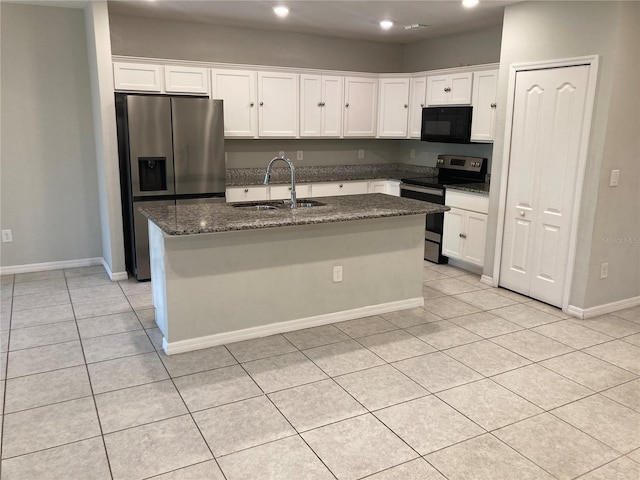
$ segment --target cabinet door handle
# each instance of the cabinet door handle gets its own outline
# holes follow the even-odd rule
[[[496,108],[497,106],[497,104],[495,103],[491,103],[491,108]]]
[[[347,109],[349,107],[349,103],[346,103],[345,106]]]
[[[323,106],[323,102],[318,102],[318,105],[316,106],[321,107]]]
[[[265,105],[264,104],[262,101],[258,104],[261,106]]]
[[[460,232],[459,237],[464,239],[467,238],[466,234],[464,234],[461,233]]]
[[[248,193],[249,191],[248,187],[247,189],[246,187],[244,190],[244,193]]]
[[[339,188],[343,188],[343,184],[341,184],[343,183],[339,184]]]
[[[525,215],[525,211],[520,211],[520,216],[524,217]]]
[[[254,102],[250,102],[249,106],[252,107],[254,107],[255,103],[254,105]]]
[[[420,105],[421,108],[424,108],[425,106],[424,102],[423,104],[422,102]]]
[[[451,88],[449,87],[447,87],[445,88],[444,89],[445,92],[450,92],[451,90]]]
[[[408,108],[408,104],[404,104],[404,108]]]

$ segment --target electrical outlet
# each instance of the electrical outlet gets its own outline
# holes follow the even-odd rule
[[[619,177],[620,171],[616,169],[615,169],[611,171],[610,182],[610,186],[613,187],[618,186],[619,182]]]
[[[410,149],[409,154],[409,158],[411,159],[415,159],[416,157],[416,153],[415,149]]]
[[[282,150],[278,152],[278,156],[280,157],[284,157],[285,153],[285,151],[282,151]]]
[[[298,150],[297,153],[297,159],[298,161],[302,161],[303,159],[303,152],[302,150]]]
[[[359,149],[357,155],[359,160],[360,159],[364,159],[365,155],[365,153],[364,149]]]
[[[12,242],[12,231],[9,229],[5,229],[1,231],[2,238],[2,242]]]
[[[343,269],[342,265],[338,265],[333,267],[333,282],[335,283],[342,282],[343,280]]]
[[[604,279],[608,277],[608,263],[602,263],[601,266],[600,275],[600,279]]]

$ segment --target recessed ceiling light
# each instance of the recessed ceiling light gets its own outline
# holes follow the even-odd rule
[[[393,27],[395,22],[394,22],[390,20],[383,20],[381,21],[380,22],[380,27],[385,30],[388,30]]]
[[[462,5],[466,8],[471,8],[476,6],[479,2],[479,0],[462,0]]]
[[[285,6],[281,5],[280,6],[272,7],[274,12],[278,17],[282,18],[286,17],[289,13],[289,8]]]

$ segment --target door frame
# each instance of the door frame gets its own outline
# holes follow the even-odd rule
[[[507,95],[506,118],[504,133],[504,144],[500,177],[499,201],[493,271],[493,286],[498,288],[503,246],[506,209],[506,201],[511,150],[513,118],[515,99],[515,85],[517,73],[522,71],[541,70],[586,65],[590,67],[588,76],[584,115],[578,157],[577,172],[574,197],[574,207],[570,224],[570,231],[569,250],[566,262],[567,274],[563,293],[562,310],[566,312],[569,305],[569,298],[573,281],[577,240],[577,234],[587,157],[590,138],[590,133],[595,100],[599,58],[598,54],[580,57],[532,62],[515,63],[510,65]]]

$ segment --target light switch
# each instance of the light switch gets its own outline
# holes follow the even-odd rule
[[[620,171],[616,169],[615,169],[611,171],[610,182],[610,186],[613,187],[618,186],[619,182],[619,177]]]

